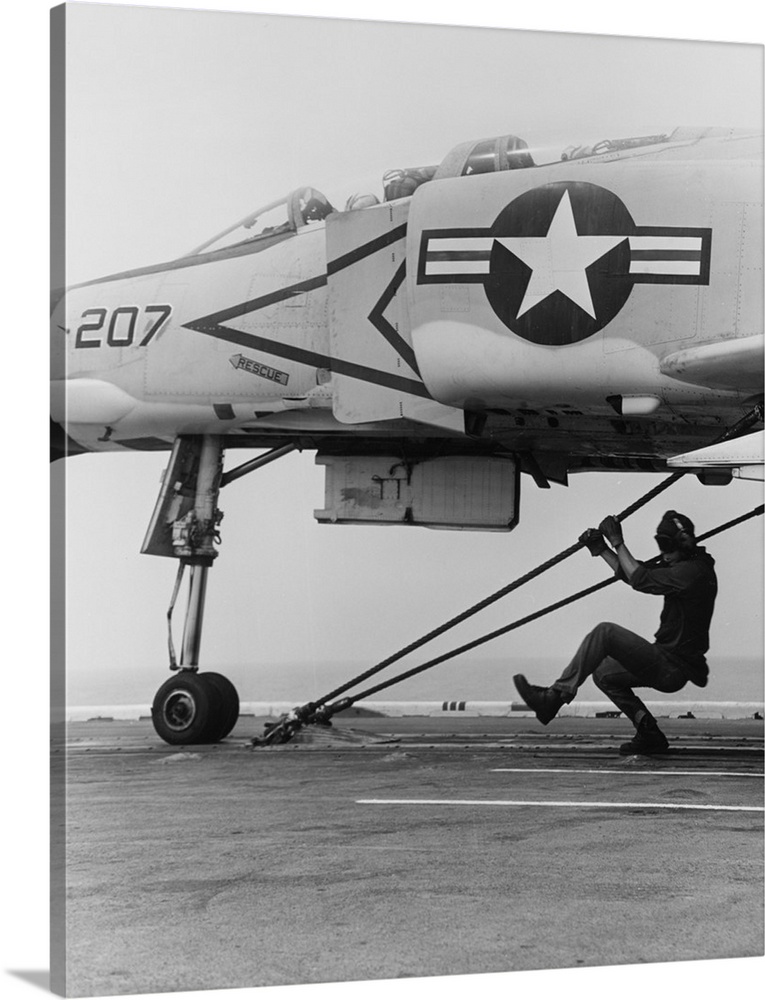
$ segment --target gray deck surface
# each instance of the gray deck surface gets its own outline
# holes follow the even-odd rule
[[[658,758],[620,757],[615,748],[633,732],[625,720],[565,718],[545,730],[530,718],[339,718],[332,730],[310,729],[300,742],[267,749],[251,749],[249,737],[262,734],[263,719],[242,718],[226,743],[209,747],[168,747],[159,740],[148,721],[72,723],[54,739],[54,773],[67,763],[67,994],[81,996],[559,968],[762,955],[763,944],[763,723],[755,720],[661,720],[673,752]]]

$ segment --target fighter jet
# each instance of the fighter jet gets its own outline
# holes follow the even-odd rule
[[[111,275],[52,293],[52,447],[54,458],[89,451],[167,450],[170,456],[142,552],[178,559],[180,571],[191,569],[181,660],[171,647],[171,678],[159,689],[152,712],[158,735],[173,744],[218,741],[230,732],[238,715],[238,695],[228,679],[198,669],[206,580],[219,543],[219,493],[226,484],[295,449],[314,451],[325,472],[325,503],[313,516],[323,524],[360,523],[508,531],[517,525],[522,473],[544,489],[582,471],[654,471],[679,467],[711,485],[735,476],[763,479],[762,420],[745,437],[723,445],[714,443],[763,399],[763,136],[759,132],[721,128],[678,128],[671,132],[571,146],[554,156],[542,156],[513,134],[461,143],[437,165],[388,170],[378,193],[350,194],[341,210],[313,187],[304,187],[266,205],[178,259]],[[236,449],[266,449],[256,458],[224,472],[224,453]]]

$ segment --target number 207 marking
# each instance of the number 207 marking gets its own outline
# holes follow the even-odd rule
[[[119,307],[110,311],[103,308],[96,308],[85,310],[81,318],[91,320],[81,324],[76,331],[75,348],[98,348],[104,345],[103,332],[106,332],[105,344],[112,347],[131,347],[135,340],[137,323],[141,312],[152,321],[138,345],[143,348],[155,337],[172,312],[171,305],[149,305],[141,308],[134,306]]]

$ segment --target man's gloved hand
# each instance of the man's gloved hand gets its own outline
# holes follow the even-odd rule
[[[579,542],[584,544],[587,548],[592,556],[599,556],[608,549],[601,530],[590,528],[585,531],[579,538]]]
[[[614,516],[608,516],[599,524],[599,529],[614,548],[623,542],[623,536],[620,524]]]

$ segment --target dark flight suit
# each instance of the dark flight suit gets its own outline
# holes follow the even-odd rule
[[[717,592],[717,583],[713,558],[701,547],[697,547],[690,557],[676,563],[657,566],[639,565],[629,585],[638,592],[661,595],[665,598],[658,630],[653,643],[614,623],[600,623],[584,639],[572,660],[552,687],[562,694],[565,702],[570,702],[585,679],[590,675],[601,691],[636,725],[648,711],[632,689],[636,687],[648,687],[667,693],[678,691],[689,681],[701,687],[706,686],[708,671],[705,655],[709,647],[709,628]],[[616,574],[626,580],[620,569]]]

